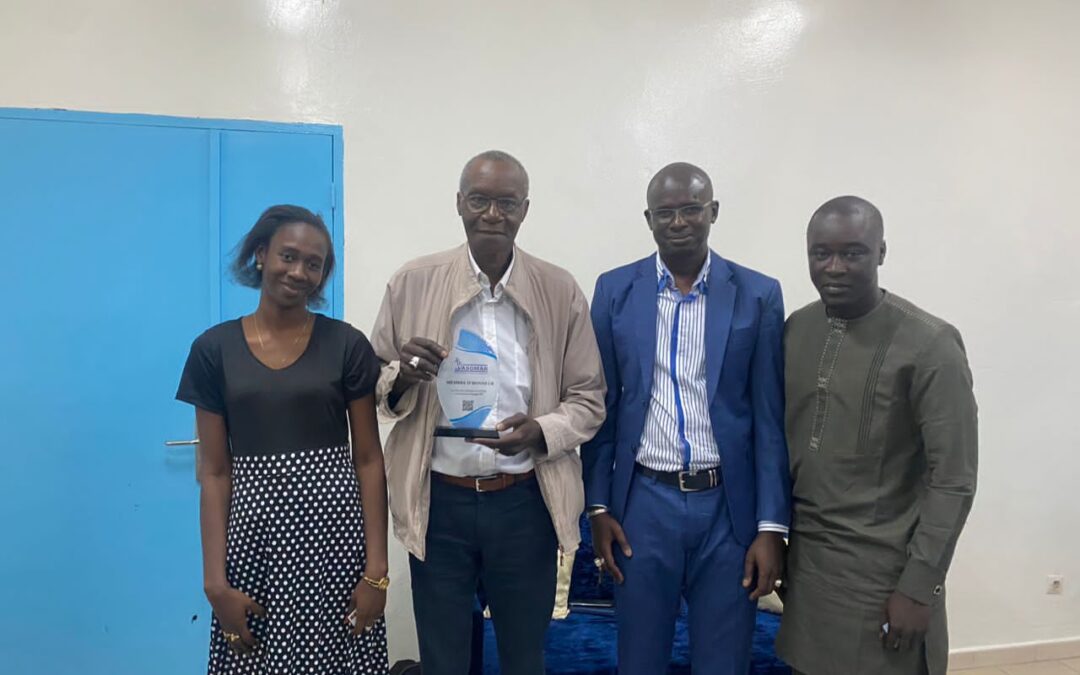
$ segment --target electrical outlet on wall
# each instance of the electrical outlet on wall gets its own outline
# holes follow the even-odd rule
[[[1063,594],[1064,578],[1062,575],[1048,575],[1047,580],[1047,588],[1046,593],[1052,595],[1059,595]]]

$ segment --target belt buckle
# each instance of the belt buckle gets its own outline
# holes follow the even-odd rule
[[[482,484],[484,482],[498,481],[501,476],[495,475],[496,476],[474,477],[474,483],[475,491],[479,493],[485,493],[489,490],[483,489]]]
[[[686,477],[696,475],[697,471],[680,471],[678,474],[678,485],[681,492],[694,492],[699,491],[695,488],[690,488],[686,486],[685,481]]]
[[[715,469],[711,469],[704,472],[709,474],[709,484],[708,488],[692,488],[686,486],[685,481],[687,477],[694,477],[702,471],[682,471],[678,473],[678,479],[679,489],[683,492],[688,492],[692,493],[715,487],[719,484],[718,479],[718,471]]]

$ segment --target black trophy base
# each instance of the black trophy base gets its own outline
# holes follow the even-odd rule
[[[499,439],[499,432],[493,429],[471,428],[448,427],[444,426],[437,426],[432,434],[436,437],[458,438]]]

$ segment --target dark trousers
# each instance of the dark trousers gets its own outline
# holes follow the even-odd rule
[[[556,578],[557,540],[552,523],[535,478],[496,492],[479,493],[474,490],[451,485],[432,476],[430,513],[424,562],[410,556],[413,601],[424,675],[465,675],[469,672],[473,622],[472,617],[478,585],[483,587],[494,625],[501,671],[504,675],[544,675],[544,637],[553,612]]]

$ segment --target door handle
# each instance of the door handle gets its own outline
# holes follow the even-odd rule
[[[165,441],[164,445],[168,447],[189,446],[197,446],[200,442],[198,438],[190,440],[181,440]]]

